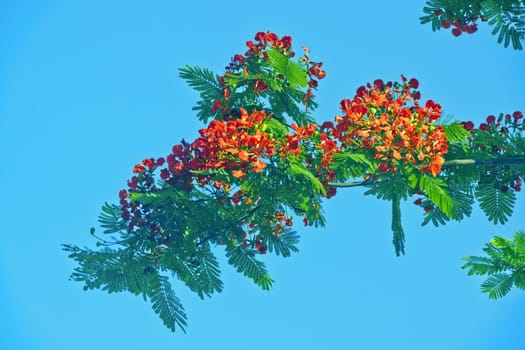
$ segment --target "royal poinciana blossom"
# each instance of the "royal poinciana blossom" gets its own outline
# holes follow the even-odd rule
[[[322,209],[323,201],[333,196],[340,187],[367,186],[366,193],[391,202],[393,242],[397,256],[404,253],[405,237],[401,221],[401,200],[416,195],[414,203],[424,208],[424,223],[442,224],[451,219],[460,220],[469,214],[476,198],[490,220],[503,224],[511,213],[516,193],[520,191],[525,169],[522,114],[491,116],[477,129],[472,122],[440,124],[441,106],[432,100],[422,102],[418,80],[402,77],[400,82],[385,82],[379,79],[358,88],[354,97],[340,101],[341,116],[318,124],[312,114],[317,106],[314,93],[325,74],[321,62],[312,62],[308,49],[296,60],[290,36],[280,37],[270,32],[257,32],[253,40],[248,41],[246,54],[235,54],[223,74],[217,75],[205,69],[187,66],[181,69],[181,75],[202,96],[195,109],[199,118],[207,123],[194,141],[177,143],[166,157],[147,158],[133,167],[133,174],[119,194],[120,205],[104,205],[100,220],[105,233],[119,235],[108,240],[97,236],[101,250],[82,249],[72,244],[64,247],[79,264],[71,278],[83,282],[86,289],[98,288],[112,292],[128,291],[149,298],[155,311],[170,329],[186,327],[186,317],[182,305],[175,295],[165,273],[173,274],[201,297],[222,291],[219,266],[214,254],[223,248],[229,263],[263,289],[269,289],[273,282],[259,256],[268,253],[286,256],[297,251],[298,235],[294,228],[294,220],[299,219],[305,225],[322,226],[324,221]]]
[[[497,41],[507,47],[512,43],[513,49],[522,50],[523,46],[522,44],[525,39],[525,2],[522,0],[472,0],[468,1],[460,0],[428,0],[422,11],[426,14],[420,18],[421,23],[432,23],[432,30],[447,29],[451,29],[452,36],[459,37],[462,33],[473,34],[478,30],[478,20],[485,22],[494,27],[491,34],[498,36]]]
[[[421,172],[428,172],[435,176],[441,172],[441,167],[444,162],[444,156],[447,152],[447,141],[443,127],[435,124],[441,115],[441,106],[431,100],[426,101],[423,107],[419,104],[420,94],[417,90],[419,83],[415,78],[408,81],[404,76],[402,84],[389,82],[385,84],[382,80],[376,80],[373,85],[369,84],[359,88],[353,100],[344,99],[339,106],[345,115],[336,117],[336,125],[333,131],[334,137],[340,141],[352,151],[368,150],[373,158],[379,161],[378,169],[382,172],[396,172],[399,165],[404,164],[417,166]]]

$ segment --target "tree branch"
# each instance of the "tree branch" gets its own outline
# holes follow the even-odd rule
[[[456,159],[445,161],[442,167],[463,166],[476,165],[480,166],[501,165],[525,164],[525,156],[515,156],[511,157],[500,158],[478,159]],[[327,186],[334,187],[343,188],[352,187],[367,186],[377,182],[371,178],[363,181],[347,182],[329,182]]]

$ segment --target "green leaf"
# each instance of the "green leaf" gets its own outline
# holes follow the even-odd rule
[[[122,218],[121,213],[122,215],[121,207],[116,205],[111,205],[106,202],[102,207],[102,211],[99,216],[98,220],[101,225],[101,227],[105,229],[103,232],[108,234],[112,233],[116,233],[127,229],[127,224]]]
[[[480,207],[491,222],[492,220],[495,224],[499,223],[504,224],[512,214],[514,205],[516,198],[514,191],[509,190],[505,192],[500,189],[493,181],[487,183],[481,182],[478,185],[476,189],[475,194],[479,202]]]
[[[465,129],[460,123],[453,123],[455,124],[443,125],[442,126],[445,132],[447,141],[449,143],[463,143],[467,142],[469,137],[471,137],[471,136],[470,132]]]
[[[515,286],[520,289],[525,290],[525,271],[522,270],[512,271],[512,276],[514,283]]]
[[[292,88],[305,87],[307,86],[307,73],[305,67],[297,63],[292,61],[287,57],[276,49],[272,49],[267,51],[268,57],[274,69],[286,77]]]
[[[438,178],[425,174],[421,174],[419,181],[419,187],[432,202],[448,217],[453,217],[456,204],[452,197],[449,194],[447,185],[442,179]]]
[[[304,177],[309,180],[314,188],[320,193],[324,196],[326,196],[326,190],[323,185],[318,178],[317,178],[308,170],[298,163],[294,162],[290,162],[290,170],[292,174],[296,175],[300,175]]]
[[[395,249],[396,256],[398,256],[405,253],[404,249],[405,237],[401,221],[400,196],[396,196],[396,197],[392,199],[392,223],[391,227],[393,232],[393,242]]]
[[[498,299],[506,295],[511,289],[513,285],[513,281],[512,276],[506,273],[499,273],[490,276],[482,283],[481,287],[481,291],[485,293],[489,293],[489,298],[494,299]]]
[[[273,281],[269,276],[264,263],[256,259],[254,251],[244,247],[236,246],[238,247],[227,247],[226,251],[227,251],[226,257],[228,258],[228,262],[233,266],[237,268],[237,272],[241,272],[247,277],[251,279],[264,290],[269,290],[272,285]]]
[[[291,255],[291,252],[297,252],[299,251],[296,246],[299,242],[299,236],[296,231],[288,230],[281,234],[277,238],[274,234],[269,234],[264,236],[265,240],[264,241],[268,246],[268,251],[271,252],[275,251],[276,255],[282,255],[283,257],[287,257]]]
[[[502,271],[500,264],[497,264],[493,259],[486,257],[469,256],[462,259],[467,262],[461,267],[464,269],[468,269],[468,275],[478,275],[493,274]]]
[[[223,289],[223,284],[220,278],[220,271],[218,262],[215,256],[206,245],[199,250],[184,258],[173,254],[165,254],[161,260],[161,264],[165,264],[169,268],[177,274],[177,275],[190,289],[198,294],[200,298],[209,297],[215,292],[221,292]]]
[[[184,309],[180,301],[176,296],[171,287],[171,285],[166,276],[157,275],[151,296],[152,307],[156,314],[158,314],[165,325],[174,332],[178,326],[184,332],[187,325],[186,319],[187,319]]]

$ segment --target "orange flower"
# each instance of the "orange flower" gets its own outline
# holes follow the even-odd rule
[[[241,170],[233,170],[232,173],[233,176],[237,178],[243,178],[247,175]]]

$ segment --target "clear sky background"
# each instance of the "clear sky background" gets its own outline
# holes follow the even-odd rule
[[[170,332],[141,298],[126,294],[110,295],[100,291],[83,292],[81,284],[67,280],[75,265],[60,248],[61,243],[95,246],[88,229],[95,225],[100,208],[105,201],[116,203],[134,164],[149,156],[164,156],[183,138],[192,140],[201,126],[191,109],[198,97],[178,76],[177,69],[189,63],[221,72],[234,54],[245,52],[244,43],[258,31],[270,30],[280,35],[292,35],[297,52],[303,44],[309,47],[313,59],[324,62],[328,77],[319,83],[317,120],[332,120],[342,98],[352,97],[357,86],[377,78],[394,81],[402,74],[419,79],[423,99],[435,99],[454,119],[480,122],[488,115],[525,109],[525,53],[501,47],[484,24],[476,34],[454,38],[449,31],[433,33],[430,27],[418,24],[424,1],[172,1],[57,1],[1,0],[0,5],[0,130],[1,180],[0,227],[0,349],[44,350],[83,349],[295,349],[516,350],[525,348],[523,318],[525,307],[525,293],[515,290],[497,302],[478,291],[482,278],[470,277],[460,268],[462,256],[480,254],[484,243],[496,234],[510,237],[517,229],[525,227],[525,196],[518,197],[515,214],[506,226],[494,226],[476,209],[471,218],[439,228],[420,226],[423,212],[409,201],[403,205],[403,221],[407,237],[406,256],[396,258],[391,241],[389,203],[363,196],[363,189],[342,190],[325,204],[328,223],[325,229],[298,228],[302,234],[299,253],[289,258],[264,257],[276,285],[267,293],[223,263],[224,292],[203,302],[178,281],[173,284],[189,315],[188,334]]]

